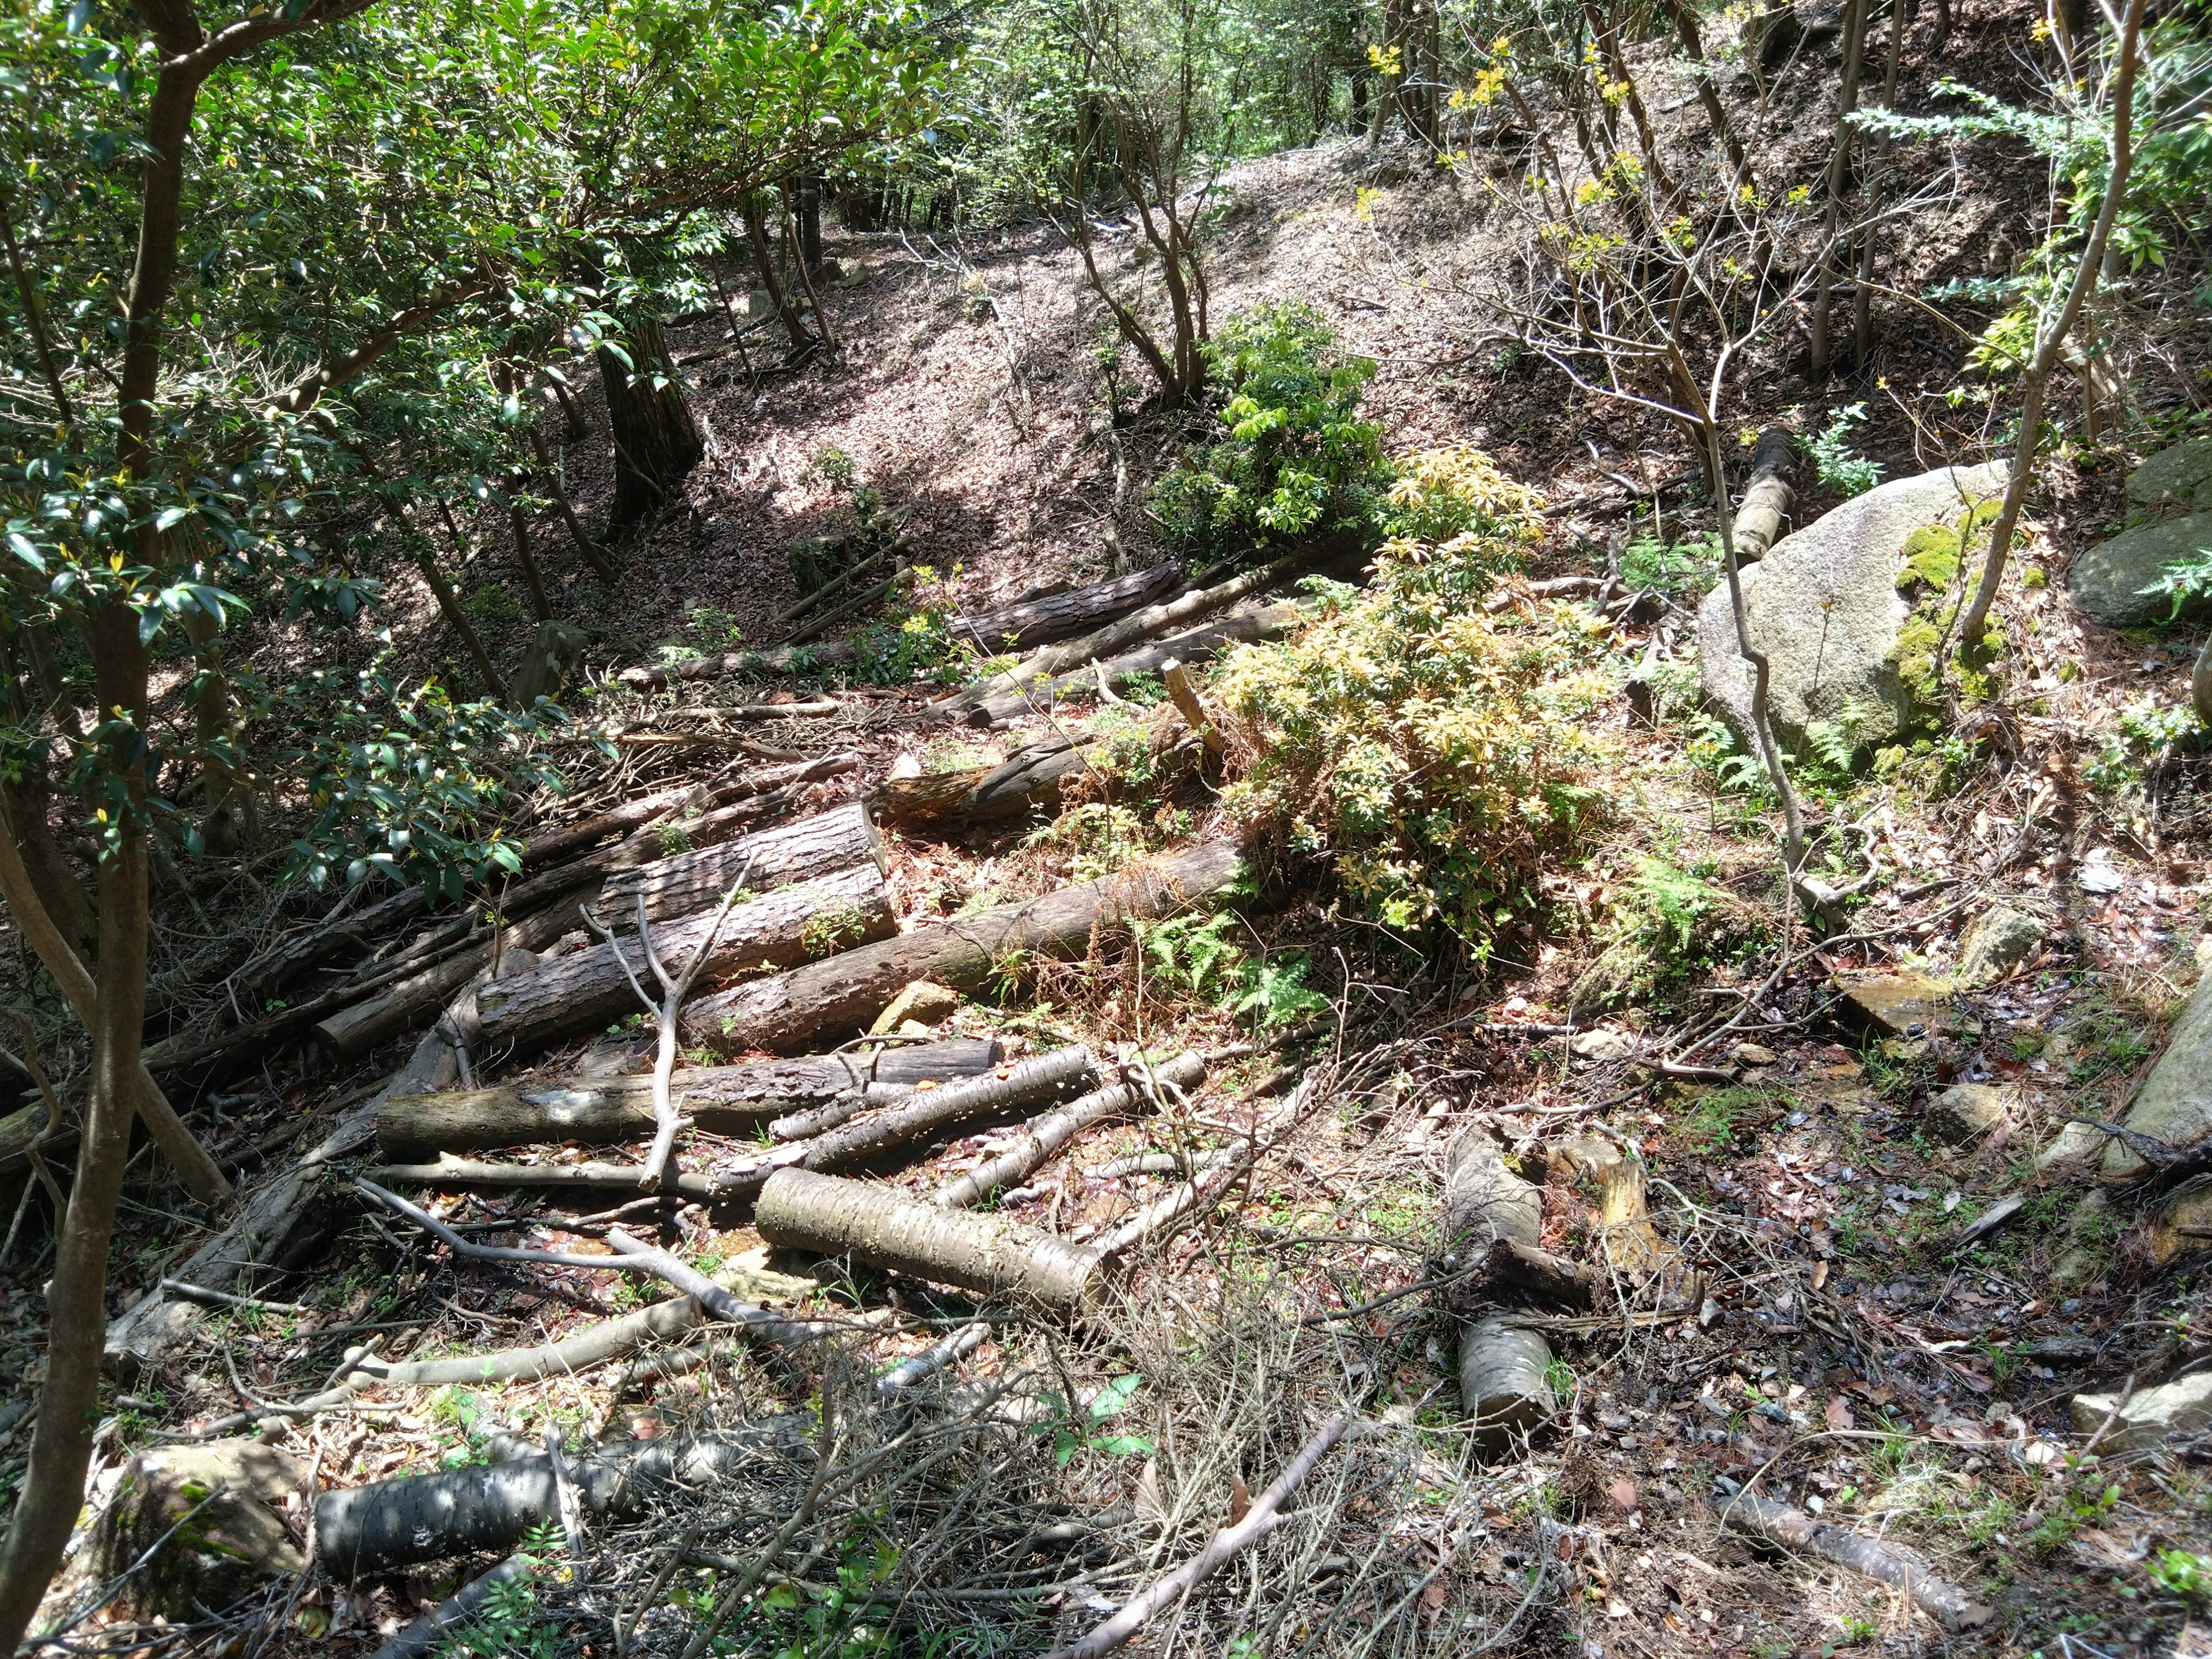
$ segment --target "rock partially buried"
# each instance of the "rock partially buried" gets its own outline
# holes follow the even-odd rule
[[[2173,617],[2173,599],[2158,590],[2166,564],[2191,558],[2212,546],[2212,512],[2198,512],[2185,517],[2133,527],[2076,557],[2068,574],[2068,589],[2075,606],[2093,621],[2111,628],[2141,628],[2163,623]],[[2185,614],[2198,606],[2184,606]]]
[[[2174,1435],[2212,1426],[2212,1373],[2200,1373],[2155,1388],[2139,1390],[2128,1399],[2112,1393],[2076,1395],[2069,1403],[2069,1414],[2075,1431],[2086,1438],[2102,1429],[2109,1417],[2113,1421],[2097,1448],[2102,1453],[2154,1450]]]
[[[1940,522],[1958,525],[1972,504],[2001,495],[2009,471],[2005,462],[1944,470],[1881,485],[1784,538],[1742,576],[1751,641],[1770,659],[1770,706],[1778,739],[1791,749],[1802,749],[1809,724],[1848,717],[1863,743],[1892,735],[1908,714],[1905,690],[1893,659],[1910,606],[1896,588],[1904,544],[1915,531]],[[1751,669],[1739,651],[1726,584],[1707,595],[1698,615],[1701,683],[1707,697],[1751,750]]]
[[[71,1576],[81,1583],[107,1583],[159,1543],[151,1560],[128,1580],[118,1603],[142,1618],[197,1620],[199,1607],[226,1608],[270,1580],[302,1571],[303,1556],[280,1514],[288,1495],[311,1494],[307,1466],[283,1451],[257,1441],[229,1439],[159,1449],[140,1454],[126,1469],[109,1504],[94,1523]]]
[[[909,1021],[927,1028],[939,1024],[959,1008],[960,995],[949,988],[926,980],[909,982],[893,1000],[871,1027],[871,1036],[897,1032]]]
[[[2212,435],[2194,438],[2156,453],[2133,471],[2126,483],[2126,496],[2130,506],[2154,512],[2172,509],[2212,512]]]
[[[1953,1086],[1931,1099],[1923,1120],[1929,1132],[1943,1140],[1959,1144],[1977,1140],[1996,1127],[2008,1115],[2007,1091],[1996,1086],[1967,1084]]]
[[[1972,988],[2001,980],[2033,956],[2045,939],[2045,927],[2033,917],[2005,905],[1993,905],[1972,922],[1960,938],[1956,976],[1958,982]]]
[[[1911,1037],[1927,1036],[1948,1011],[1953,987],[1949,981],[1912,972],[1856,975],[1836,981],[1851,1011],[1865,1023],[1892,1036]]]
[[[2198,1176],[2185,1182],[2162,1197],[2153,1217],[2149,1237],[2150,1251],[2154,1262],[2162,1266],[2183,1255],[2212,1249],[2212,1177]]]
[[[2212,1132],[2212,972],[2201,978],[2164,1051],[2144,1082],[2124,1121],[2127,1127],[2175,1147],[2187,1146]],[[2148,1163],[2116,1139],[2106,1149],[2100,1173],[2108,1180],[2133,1180],[2150,1172]]]

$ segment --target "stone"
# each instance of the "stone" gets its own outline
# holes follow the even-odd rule
[[[1593,1062],[1611,1062],[1630,1059],[1637,1052],[1633,1042],[1620,1031],[1599,1027],[1579,1034],[1570,1040],[1570,1050],[1577,1058]]]
[[[1849,1006],[1862,1020],[1888,1035],[1899,1037],[1920,1037],[1938,1024],[1948,1009],[1953,987],[1949,981],[1915,972],[1907,971],[1855,975],[1835,981]]]
[[[1986,984],[2003,978],[2034,954],[2047,935],[2042,923],[2024,913],[2000,903],[1985,910],[1960,936],[1955,978],[1960,984],[1971,987]]]
[[[1733,1063],[1746,1066],[1763,1066],[1775,1065],[1779,1058],[1774,1051],[1762,1045],[1749,1042],[1739,1042],[1728,1051],[1728,1057]]]
[[[2008,1091],[1994,1085],[1963,1084],[1945,1090],[1930,1100],[1923,1120],[1930,1134],[1956,1145],[1975,1140],[1992,1131],[2008,1114]]]
[[[2188,1146],[2212,1132],[2212,974],[2201,977],[2163,1052],[2149,1073],[2123,1121],[2127,1127],[2175,1147]],[[2115,1138],[2107,1147],[2100,1169],[2103,1178],[2117,1181],[2137,1179],[2149,1171],[2148,1163]]]
[[[2153,512],[2179,508],[2201,513],[2212,511],[2212,434],[2194,438],[2156,453],[2133,471],[2126,483],[2126,497],[2130,506]]]
[[[2037,1156],[2036,1164],[2039,1173],[2090,1160],[2101,1153],[2111,1137],[2085,1123],[2069,1122]]]
[[[298,1494],[313,1502],[308,1465],[276,1447],[244,1438],[146,1450],[133,1459],[92,1528],[71,1571],[76,1582],[101,1584],[120,1575],[172,1529],[177,1530],[126,1583],[118,1605],[142,1620],[158,1617],[183,1621],[198,1619],[198,1607],[227,1608],[269,1581],[302,1571],[304,1556],[282,1517],[287,1498]]]
[[[2149,1248],[2154,1262],[2162,1267],[2180,1255],[2212,1248],[2212,1178],[2199,1176],[2182,1183],[2162,1198],[2154,1213],[2149,1235]]]
[[[540,697],[556,697],[580,662],[589,638],[580,628],[550,619],[540,623],[521,663],[508,679],[509,706],[522,712],[532,708]]]
[[[2212,1426],[2212,1373],[2199,1372],[2154,1388],[2140,1389],[2124,1401],[2118,1393],[2076,1394],[2069,1404],[2073,1430],[2085,1440],[2112,1421],[2096,1449],[2104,1454],[2156,1450],[2172,1436]]]
[[[1777,542],[1764,559],[1741,574],[1749,632],[1753,646],[1767,653],[1771,672],[1769,705],[1778,740],[1791,750],[1802,750],[1808,725],[1848,714],[1862,743],[1892,736],[1907,715],[1906,696],[1893,657],[1910,606],[1895,585],[1904,544],[1914,531],[1941,522],[1958,523],[1970,503],[1994,498],[2006,487],[2008,464],[1995,462],[1972,468],[1948,469],[1880,485]],[[1724,583],[1705,597],[1698,615],[1701,683],[1705,695],[1753,753],[1758,752],[1750,718],[1751,670],[1739,651],[1728,589]]]
[[[923,775],[923,764],[920,757],[911,753],[902,753],[893,763],[887,775],[890,781],[897,781],[919,778]]]
[[[2049,1272],[2052,1284],[2069,1290],[2088,1285],[2102,1277],[2107,1266],[2111,1244],[2119,1230],[2111,1200],[2104,1189],[2093,1188],[2076,1203],[2068,1224],[2065,1245]]]
[[[909,982],[876,1019],[868,1035],[879,1036],[897,1032],[910,1020],[926,1028],[936,1025],[956,1012],[961,1002],[957,993],[945,987],[926,980]]]
[[[2212,547],[2212,512],[2198,512],[2191,515],[2133,527],[2077,556],[2068,573],[2068,589],[2075,607],[2094,622],[2114,629],[2142,628],[2166,623],[2174,615],[2172,596],[2155,591],[2167,563],[2181,561]]]

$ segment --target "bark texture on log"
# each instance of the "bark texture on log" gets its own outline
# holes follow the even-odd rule
[[[1133,918],[1159,919],[1200,902],[1231,886],[1243,867],[1237,845],[1224,842],[1206,843],[1147,866],[952,921],[921,924],[903,935],[694,1001],[685,1010],[685,1038],[725,1051],[796,1049],[820,1035],[857,1036],[911,982],[924,978],[969,993],[981,988],[1005,963],[1026,952],[1065,958],[1083,953],[1095,930],[1110,930]]]
[[[1137,1110],[1152,1098],[1147,1079],[1139,1067],[1121,1067],[1123,1080],[1091,1092],[1032,1121],[1012,1148],[947,1184],[934,1198],[939,1206],[961,1209],[978,1203],[1000,1189],[1016,1184],[1043,1164],[1058,1149],[1091,1125]],[[1194,1089],[1205,1080],[1206,1065],[1197,1054],[1188,1052],[1151,1067],[1151,1079],[1167,1088]]]
[[[316,1042],[337,1060],[352,1060],[432,1018],[497,960],[506,972],[510,957],[520,963],[526,951],[533,955],[578,926],[580,921],[572,902],[538,913],[504,928],[496,941],[464,950],[318,1022],[312,1029]]]
[[[641,1074],[558,1085],[505,1085],[477,1091],[425,1095],[388,1102],[375,1120],[377,1144],[386,1157],[404,1158],[427,1152],[477,1150],[568,1140],[592,1146],[627,1140],[651,1130],[650,1077]],[[958,1039],[860,1054],[808,1057],[677,1072],[672,1084],[680,1110],[709,1130],[744,1133],[761,1120],[844,1097],[869,1087],[890,1088],[978,1075],[999,1064],[1000,1048],[994,1039]]]
[[[1081,1313],[1093,1305],[1099,1291],[1103,1259],[1097,1250],[1018,1226],[1006,1217],[944,1210],[878,1184],[788,1168],[770,1176],[757,1201],[756,1221],[763,1238],[775,1244],[835,1256],[852,1256],[878,1266],[981,1294],[1008,1294],[1023,1305],[1057,1314]]]
[[[622,529],[635,525],[659,509],[704,453],[704,442],[688,402],[682,380],[672,363],[659,320],[647,319],[633,325],[624,343],[629,364],[604,345],[597,352],[615,452],[617,486],[611,521]]]
[[[1471,1420],[1478,1449],[1490,1460],[1505,1455],[1553,1415],[1558,1402],[1548,1375],[1553,1352],[1541,1334],[1514,1327],[1495,1314],[1460,1323],[1458,1373],[1463,1409]],[[1504,1168],[1498,1146],[1480,1130],[1470,1129],[1460,1136],[1449,1152],[1443,1217],[1446,1238],[1452,1249],[1481,1253],[1497,1243],[1537,1248],[1542,1205],[1539,1189]]]
[[[634,927],[637,896],[644,895],[648,918],[654,921],[713,908],[742,874],[746,890],[758,894],[791,883],[871,863],[881,872],[888,867],[880,837],[864,804],[857,801],[791,823],[715,845],[701,846],[609,874],[594,908],[617,932]]]
[[[536,1522],[559,1514],[556,1478],[550,1460],[541,1455],[428,1474],[409,1476],[322,1493],[313,1507],[317,1562],[342,1581],[450,1556],[512,1548]],[[670,1484],[717,1483],[758,1461],[805,1455],[795,1426],[781,1433],[773,1429],[697,1440],[659,1439],[624,1443],[567,1458],[583,1507],[594,1515],[635,1516],[653,1488]]]
[[[1789,473],[1795,450],[1795,437],[1784,428],[1771,428],[1760,432],[1754,453],[1752,474],[1733,522],[1732,536],[1738,560],[1759,560],[1778,538],[1794,503],[1794,489]]]
[[[1188,573],[1180,562],[1171,562],[1024,603],[953,618],[950,624],[961,639],[977,638],[988,652],[994,653],[1020,649],[1088,632],[1150,604],[1182,584]]]
[[[1030,1059],[1000,1073],[965,1079],[915,1093],[863,1119],[843,1124],[805,1143],[804,1167],[817,1171],[854,1163],[894,1146],[909,1143],[963,1121],[1017,1109],[1085,1088],[1097,1079],[1096,1061],[1086,1048],[1073,1046]]]
[[[371,1659],[426,1659],[450,1632],[468,1623],[491,1601],[493,1592],[501,1585],[530,1577],[531,1562],[519,1553],[510,1557],[470,1582],[457,1593],[426,1612],[380,1647]]]
[[[489,1186],[504,1188],[568,1188],[634,1192],[645,1190],[645,1164],[619,1164],[599,1161],[530,1164],[483,1163],[443,1155],[432,1163],[381,1165],[368,1171],[369,1178],[383,1185]],[[678,1170],[663,1170],[665,1186],[687,1198],[713,1202],[725,1194],[708,1176]]]
[[[994,695],[981,701],[974,720],[987,714],[994,723],[1018,718],[1034,708],[1048,708],[1061,698],[1095,700],[1099,674],[1116,689],[1144,675],[1158,675],[1170,660],[1188,665],[1209,660],[1230,645],[1260,641],[1290,633],[1307,617],[1304,608],[1294,602],[1242,607],[1217,621],[1151,645],[1012,692]]]
[[[1978,1629],[1991,1621],[1994,1610],[1938,1576],[1926,1559],[1913,1550],[1863,1535],[1848,1528],[1820,1521],[1790,1505],[1747,1491],[1736,1493],[1723,1505],[1723,1520],[1731,1526],[1783,1548],[1806,1551],[1900,1591],[1948,1632]]]
[[[882,869],[872,862],[747,897],[731,908],[716,932],[714,911],[696,914],[653,929],[653,945],[663,962],[683,963],[714,931],[713,946],[701,970],[698,982],[709,987],[745,969],[782,968],[895,934],[896,924]],[[642,1009],[611,944],[603,944],[556,957],[531,973],[485,988],[477,999],[486,1042],[530,1048],[609,1023]],[[642,982],[651,983],[639,940],[635,933],[617,942]]]
[[[1048,813],[1057,810],[1062,781],[1088,769],[1084,748],[1097,741],[1094,733],[1082,732],[1074,742],[1058,733],[1022,748],[999,766],[886,781],[871,794],[871,802],[886,821],[904,825],[987,823],[1033,811]]]

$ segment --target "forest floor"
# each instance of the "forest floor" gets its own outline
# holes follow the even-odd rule
[[[1039,1596],[932,1604],[941,1651],[1042,1651],[1189,1553],[1232,1504],[1231,1474],[1258,1491],[1328,1409],[1355,1410],[1364,1425],[1304,1500],[1328,1525],[1289,1528],[1145,1639],[1151,1651],[1825,1655],[1841,1650],[2098,1656],[2212,1653],[2212,1442],[2112,1454],[2069,1412],[2076,1393],[2152,1387],[2212,1352],[2195,1248],[2083,1163],[2037,1158],[2075,1115],[2119,1116],[2198,975],[2212,860],[2203,758],[2130,750],[2122,711],[2185,702],[2197,629],[2114,634],[2076,617],[2058,578],[2110,529],[2128,464],[2204,416],[2206,331],[2151,301],[2130,322],[2135,447],[2067,448],[2051,465],[2003,604],[2014,625],[2017,726],[1964,768],[1806,778],[1815,820],[1859,823],[1875,868],[1841,938],[1812,938],[1784,900],[1769,815],[1726,787],[1686,696],[1644,725],[1614,696],[1592,713],[1611,823],[1582,864],[1553,877],[1553,918],[1519,959],[1439,987],[1303,878],[1250,918],[1243,949],[1308,959],[1340,1036],[1303,1061],[1338,1079],[1291,1141],[1078,1332],[999,1325],[957,1371],[968,1389],[1038,1374],[1121,1407],[997,1449],[1010,1505],[1095,1521],[1114,1567],[1043,1573]],[[659,652],[768,644],[793,592],[787,551],[850,513],[841,454],[970,607],[1158,556],[1143,493],[1198,428],[1152,416],[1115,430],[1097,350],[1104,313],[1048,226],[963,239],[832,233],[834,356],[791,373],[724,354],[717,315],[671,328],[712,441],[681,502],[623,552],[616,584],[562,574],[556,605],[592,631],[583,719],[611,724],[667,706],[611,678]],[[1554,504],[1533,577],[1601,570],[1613,532],[1695,459],[1665,422],[1576,392],[1541,360],[1505,348],[1483,296],[1515,234],[1487,210],[1485,183],[1349,143],[1237,167],[1209,207],[1213,315],[1273,297],[1304,300],[1379,367],[1367,400],[1393,451],[1472,442]],[[301,1309],[216,1310],[172,1375],[113,1385],[90,1497],[112,1493],[130,1452],[236,1411],[243,1397],[313,1393],[350,1340],[416,1358],[541,1342],[636,1301],[588,1272],[457,1261],[350,1206],[320,1199],[260,1295]],[[767,1250],[740,1206],[690,1212],[666,1235],[772,1306],[900,1319],[854,1331],[846,1360],[795,1375],[741,1353],[668,1379],[590,1374],[411,1398],[316,1420],[290,1439],[328,1487],[483,1458],[492,1428],[628,1437],[804,1410],[928,1347],[970,1304],[894,1274],[847,1276]],[[1437,1217],[1448,1148],[1474,1127],[1497,1135],[1542,1193],[1545,1247],[1589,1256],[1602,1163],[1627,1151],[1648,1164],[1656,1226],[1704,1278],[1698,1306],[1551,1321],[1561,1411],[1516,1456],[1476,1457],[1459,1413]],[[951,1026],[1034,1053],[1068,1042],[1205,1050],[1247,1036],[1200,972],[1136,951],[1042,971],[1015,995],[963,1005]],[[1746,428],[1867,405],[1851,441],[1893,477],[1991,454],[1995,434],[1946,399],[1960,348],[1899,307],[1876,362],[1822,386],[1778,357],[1742,394]],[[1037,893],[1215,827],[1213,795],[1194,773],[1154,797],[1139,848],[1040,829],[888,836],[902,926]],[[1943,1633],[1891,1589],[1730,1528],[1729,1495],[1750,1480],[1830,1522],[1913,1547],[1995,1613],[1979,1629]],[[749,727],[764,751],[859,750],[872,781],[909,754],[933,771],[990,763],[1046,726],[930,732],[918,690],[851,685],[836,716]],[[2021,967],[1903,1036],[1869,1029],[1837,988],[1854,969],[1947,973],[1965,927],[1999,902],[2041,922],[2047,942]],[[1125,1155],[1179,1149],[1150,1119],[1093,1130],[1003,1210],[1079,1242],[1170,1188],[1171,1176],[1097,1174]],[[249,1170],[394,1070],[404,1045],[341,1074],[288,1054],[229,1097],[209,1138]],[[609,1596],[629,1597],[682,1528],[665,1515],[617,1534],[501,1638],[520,1651],[603,1653]],[[799,1571],[779,1639],[805,1653],[924,1650],[866,1613],[878,1547],[861,1527],[842,1558]],[[368,1651],[453,1583],[450,1565],[307,1590],[279,1650]],[[1905,289],[1983,268],[1994,235],[2027,234],[2041,189],[2030,199],[1954,198],[1916,220]],[[113,1297],[122,1309],[204,1236],[145,1153],[124,1211]],[[1619,684],[1688,649],[1698,586],[1685,574],[1636,613],[1588,625],[1587,671]],[[1654,909],[1679,933],[1630,1006],[1573,1019],[1571,988]],[[1175,1131],[1221,1145],[1270,1109],[1279,1055],[1218,1066]],[[36,1381],[43,1254],[0,1259],[0,1376],[21,1395]],[[489,520],[459,584],[498,658],[512,660],[531,633]],[[491,1241],[596,1251],[543,1203],[476,1192],[434,1206]],[[419,669],[458,651],[403,566],[384,616]],[[697,775],[696,753],[626,758],[562,813]],[[693,1565],[635,1650],[676,1653],[722,1569]],[[565,446],[567,485],[594,523],[612,486],[599,433]],[[1960,1138],[1933,1103],[1960,1083],[2004,1091],[1996,1127]],[[919,1194],[984,1157],[988,1127],[890,1177]],[[634,1031],[545,1055],[502,1080],[571,1076],[594,1047],[639,1065]],[[1702,486],[1671,485],[1657,532],[1670,542],[1713,527]],[[367,646],[272,633],[254,651],[329,662]],[[1953,52],[2004,40],[2002,8],[1965,4]],[[1826,141],[1788,122],[1761,166],[1784,176]],[[0,1403],[0,1479],[22,1454],[21,1414]],[[988,1526],[938,1588],[982,1582]],[[169,915],[168,960],[219,924]],[[262,902],[232,887],[199,896],[219,920]],[[1799,524],[1842,499],[1806,479]],[[743,1500],[773,1516],[792,1494],[771,1483]],[[1694,105],[1662,117],[1694,144]]]

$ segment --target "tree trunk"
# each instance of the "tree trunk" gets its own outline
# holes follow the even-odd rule
[[[611,520],[618,527],[632,528],[658,512],[672,499],[682,479],[704,454],[704,442],[668,352],[659,320],[645,319],[634,325],[624,342],[631,366],[628,367],[608,347],[600,347],[598,356],[608,404],[617,479]]]
[[[374,1129],[380,1150],[389,1158],[410,1158],[428,1152],[490,1149],[566,1141],[598,1146],[628,1140],[653,1128],[649,1076],[641,1074],[570,1084],[516,1085],[392,1100],[379,1114]],[[921,1080],[939,1083],[982,1074],[1000,1064],[999,1044],[992,1039],[956,1039],[859,1054],[799,1058],[723,1067],[678,1070],[672,1083],[680,1107],[702,1127],[717,1133],[750,1133],[766,1119],[842,1098],[860,1091],[879,1091],[884,1100],[902,1097]]]
[[[515,556],[531,602],[534,619],[541,624],[552,619],[552,611],[541,569],[533,552],[526,515],[519,500],[510,498],[508,504],[510,527]]]
[[[709,987],[747,969],[788,966],[896,934],[897,924],[882,871],[872,862],[750,897],[731,909],[716,931],[711,910],[653,927],[652,946],[664,963],[686,963],[713,930],[714,944],[701,972],[701,984]],[[556,957],[529,974],[486,988],[477,997],[484,1037],[490,1044],[529,1048],[599,1027],[643,1009],[611,943]],[[644,983],[651,983],[637,936],[618,940],[630,967]]]
[[[416,556],[416,564],[447,622],[460,637],[475,665],[483,689],[493,698],[504,703],[507,695],[506,682],[497,671],[453,591],[436,566],[434,550],[427,548]]]
[[[787,1168],[770,1176],[757,1200],[755,1224],[769,1243],[833,1256],[849,1256],[938,1284],[952,1285],[983,1295],[1006,1294],[1028,1308],[1062,1316],[1086,1312],[1097,1300],[1105,1261],[1097,1250],[1019,1226],[1000,1214],[977,1215],[933,1206],[881,1185]]]
[[[794,352],[815,343],[777,270],[776,262],[768,235],[759,197],[749,194],[744,204],[744,222],[762,285],[785,327]]]
[[[238,748],[231,692],[223,665],[221,628],[217,620],[195,606],[183,614],[185,635],[194,647],[198,672],[193,695],[195,729],[204,796],[198,826],[205,853],[218,859],[234,855],[246,842],[251,796],[232,758]]]
[[[48,818],[49,790],[43,766],[26,757],[21,780],[0,780],[0,810],[5,810],[5,832],[10,835],[20,854],[30,890],[70,948],[86,958],[95,958],[98,917],[82,883],[66,860]]]
[[[822,180],[813,174],[803,174],[794,182],[793,197],[799,256],[803,270],[810,273],[819,270],[823,264],[822,230]]]
[[[921,924],[906,934],[697,1000],[685,1010],[686,1036],[728,1053],[750,1048],[790,1051],[823,1034],[855,1035],[863,1032],[906,985],[923,978],[966,991],[978,990],[1030,952],[1065,958],[1083,954],[1096,931],[1109,932],[1132,919],[1158,919],[1211,897],[1230,886],[1245,868],[1236,844],[1218,841],[1109,877],[949,922]]]

